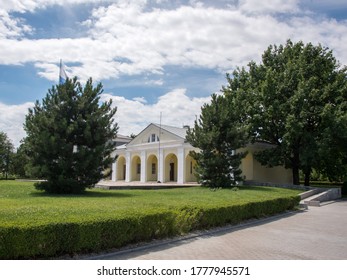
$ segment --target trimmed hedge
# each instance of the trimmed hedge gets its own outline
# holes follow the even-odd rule
[[[248,219],[263,217],[295,208],[300,200],[298,195],[285,198],[280,198],[231,206],[198,208],[194,207],[185,207],[168,210],[153,210],[149,212],[120,218],[80,222],[56,223],[34,226],[29,225],[20,227],[12,226],[0,226],[0,259],[26,259],[55,257],[66,254],[97,252],[102,250],[121,247],[133,243],[183,234],[198,229],[203,229],[230,224],[235,224]]]

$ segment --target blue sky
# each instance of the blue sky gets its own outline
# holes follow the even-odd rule
[[[170,125],[192,124],[202,105],[209,101],[210,94],[220,90],[225,83],[225,74],[238,66],[244,66],[251,60],[259,62],[263,51],[271,44],[284,44],[287,40],[319,43],[330,48],[342,65],[347,65],[347,0],[270,0],[266,1],[246,0],[185,1],[181,0],[141,0],[135,1],[117,0],[8,0],[0,8],[0,130],[6,132],[16,147],[25,135],[23,124],[27,111],[36,100],[41,100],[52,86],[58,82],[59,60],[63,60],[69,77],[76,76],[83,82],[91,76],[95,82],[102,82],[104,89],[103,101],[112,98],[118,109],[116,118],[120,128],[119,133],[127,135],[140,132],[150,122],[159,122],[160,111],[163,117],[163,123]]]

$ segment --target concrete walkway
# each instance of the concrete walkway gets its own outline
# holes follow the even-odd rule
[[[110,180],[104,180],[99,182],[96,186],[96,187],[110,190],[115,190],[120,189],[118,190],[133,189],[145,189],[149,190],[154,189],[162,189],[175,188],[179,188],[194,187],[199,186],[201,185],[195,182],[187,182],[183,184],[181,184],[174,182],[167,182],[163,183],[153,182],[147,182],[143,183],[138,181],[127,182],[123,181],[119,181],[115,182]]]
[[[142,247],[118,252],[95,256],[91,259],[126,260],[131,259],[154,260],[188,260],[209,259],[213,260],[224,259],[257,260],[263,260],[278,259],[282,260],[291,259],[295,260],[306,259],[314,260],[319,259],[324,260],[333,259],[347,260],[347,200],[340,200],[335,202],[325,204],[320,207],[309,207],[309,210],[289,213],[261,220],[250,222],[240,226],[228,227],[203,233],[196,233],[185,238],[175,239],[148,244]]]

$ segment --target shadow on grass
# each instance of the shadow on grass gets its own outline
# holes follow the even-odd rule
[[[242,190],[256,191],[265,192],[271,192],[273,191],[273,187],[261,186],[239,186],[239,189]]]
[[[275,187],[263,186],[256,186],[242,185],[234,186],[234,185],[229,187],[215,188],[210,188],[206,186],[202,186],[199,188],[204,188],[209,189],[212,191],[224,190],[239,191],[237,190],[244,191],[242,190],[253,191],[267,192],[271,192],[273,191]]]
[[[88,190],[80,194],[53,194],[42,191],[38,191],[30,193],[31,196],[38,197],[48,197],[67,198],[92,198],[111,197],[118,198],[131,197],[135,196],[134,194],[121,192],[123,193],[118,192],[98,191],[92,191]]]
[[[48,193],[44,191],[38,191],[38,190],[29,194],[34,197],[56,197],[63,198],[61,197],[68,198],[92,198],[111,197],[120,198],[137,196],[131,191],[133,190],[124,190],[120,192],[118,190],[117,192],[106,190],[97,190],[99,191],[91,190],[87,190],[84,192],[80,194],[56,194]],[[242,191],[242,190],[262,192],[272,192],[273,190],[272,188],[263,186],[238,186],[239,190]],[[230,188],[226,188],[224,189],[228,189]],[[232,188],[229,189],[232,190]]]

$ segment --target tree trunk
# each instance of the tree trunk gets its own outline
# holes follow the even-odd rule
[[[300,169],[296,166],[293,166],[292,170],[293,178],[293,184],[296,185],[300,185],[299,170]]]
[[[292,165],[293,183],[295,185],[300,185],[299,170],[300,161],[299,160],[299,154],[298,152],[294,150],[293,153],[294,154],[292,160]]]
[[[304,186],[309,186],[310,184],[310,179],[311,169],[310,169],[306,171],[305,172]]]

